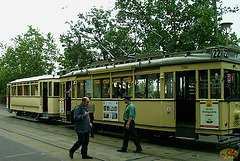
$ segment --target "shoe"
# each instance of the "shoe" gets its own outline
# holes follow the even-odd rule
[[[88,155],[86,156],[82,156],[82,159],[92,159],[94,158]]]
[[[89,136],[93,138],[95,137],[93,136]]]
[[[126,150],[120,149],[118,150],[116,151],[118,152],[126,152]]]
[[[69,149],[69,156],[72,160],[73,158],[73,151],[72,153]]]
[[[133,153],[141,153],[142,151],[142,149],[138,150],[133,151]]]

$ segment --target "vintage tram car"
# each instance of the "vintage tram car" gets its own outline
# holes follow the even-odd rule
[[[122,95],[128,95],[132,97],[132,101],[136,108],[136,127],[142,131],[150,131],[180,137],[197,139],[199,135],[213,135],[218,136],[220,141],[223,140],[223,136],[233,135],[239,133],[240,123],[240,51],[239,47],[229,46],[217,46],[206,48],[202,50],[174,53],[170,54],[166,53],[155,53],[137,56],[133,60],[123,56],[113,62],[105,61],[96,63],[80,69],[73,70],[60,76],[60,94],[61,100],[65,100],[60,107],[60,116],[69,121],[71,111],[81,100],[83,96],[91,97],[96,106],[95,117],[95,123],[101,125],[122,126],[125,106],[122,100]],[[71,87],[72,93],[70,97],[63,92],[67,87]]]
[[[7,84],[7,107],[9,111],[15,112],[17,117],[34,120],[39,120],[40,118],[45,119],[60,119],[59,108],[59,76],[47,75],[42,75],[44,76],[39,76],[27,78],[19,79],[12,81]]]

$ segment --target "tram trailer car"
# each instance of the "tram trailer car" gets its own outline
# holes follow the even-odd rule
[[[138,56],[133,60],[125,57],[118,58],[113,62],[100,62],[81,69],[73,70],[60,76],[60,98],[61,102],[60,109],[60,116],[66,120],[70,120],[70,114],[76,105],[80,103],[83,96],[91,97],[96,106],[96,110],[94,114],[95,119],[94,123],[103,126],[123,126],[123,114],[126,106],[122,99],[124,94],[132,97],[132,101],[136,108],[136,127],[141,132],[151,134],[155,134],[171,135],[175,137],[198,139],[199,135],[213,135],[217,136],[219,142],[223,142],[226,136],[234,135],[239,137],[240,119],[240,51],[239,47],[231,46],[214,46],[201,50],[170,54],[158,53],[149,54]],[[70,90],[67,88],[71,88],[71,95],[64,92]]]
[[[46,119],[51,119],[55,120],[60,118],[59,104],[59,76],[47,75],[42,75],[44,76],[39,76],[27,78],[19,79],[12,81],[7,84],[7,103],[6,105],[9,111],[15,112],[17,117],[21,117],[21,118],[33,120]]]

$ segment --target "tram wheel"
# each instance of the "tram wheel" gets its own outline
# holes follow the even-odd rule
[[[40,114],[38,113],[31,113],[30,117],[35,120],[38,120],[40,118]]]
[[[24,114],[20,111],[14,111],[15,115],[18,116],[22,116]]]

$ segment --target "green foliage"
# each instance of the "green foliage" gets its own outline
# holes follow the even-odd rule
[[[107,60],[120,56],[136,55],[158,51],[174,52],[201,49],[207,46],[220,45],[225,45],[225,34],[222,28],[219,27],[223,15],[230,12],[234,13],[238,11],[238,7],[231,8],[222,6],[222,2],[218,0],[151,0],[117,0],[115,6],[114,10],[104,11],[106,10],[93,8],[85,15],[80,13],[77,23],[72,22],[67,22],[71,29],[65,34],[61,34],[61,42],[65,45],[64,54],[59,61],[63,68],[68,69],[75,67],[79,67],[87,65],[94,61]],[[229,44],[239,45],[240,39],[238,39],[235,33],[230,33]],[[217,5],[213,4],[217,1]],[[215,6],[219,6],[217,9]]]
[[[128,22],[133,27],[138,38],[143,41],[142,45],[143,53],[147,53],[151,51],[155,51],[164,50],[170,52],[186,50],[193,50],[207,46],[212,46],[218,44],[225,44],[224,40],[224,35],[222,29],[219,27],[216,35],[215,32],[219,22],[222,20],[222,15],[228,12],[234,12],[238,11],[238,7],[233,9],[220,6],[217,13],[218,17],[216,18],[212,0],[190,0],[177,0],[179,1],[171,0],[144,0],[140,1],[132,0],[133,1],[125,0],[118,0],[116,6],[119,11],[116,17],[123,22]],[[239,45],[240,41],[233,32],[230,44]],[[156,43],[158,47],[154,47]]]
[[[11,81],[17,79],[24,78],[41,75],[46,74],[50,74],[54,71],[55,67],[54,63],[55,63],[57,57],[58,51],[57,46],[53,37],[50,32],[44,37],[37,29],[33,29],[31,25],[26,33],[19,35],[12,39],[13,46],[1,45],[2,52],[3,50],[2,55],[0,61],[0,68],[1,66],[0,75],[0,85],[1,83],[0,91],[0,95],[5,95],[6,88],[6,84]]]
[[[108,60],[118,56],[122,56],[128,53],[142,52],[137,48],[135,48],[136,44],[136,38],[128,31],[132,29],[128,26],[125,26],[125,24],[119,24],[116,19],[111,16],[112,11],[107,11],[100,9],[92,8],[90,12],[85,15],[80,13],[78,16],[79,19],[75,25],[73,21],[67,22],[71,28],[67,33],[60,36],[60,40],[64,47],[64,53],[59,61],[64,69],[70,69],[74,67],[79,67],[91,64],[91,62],[102,60]]]

